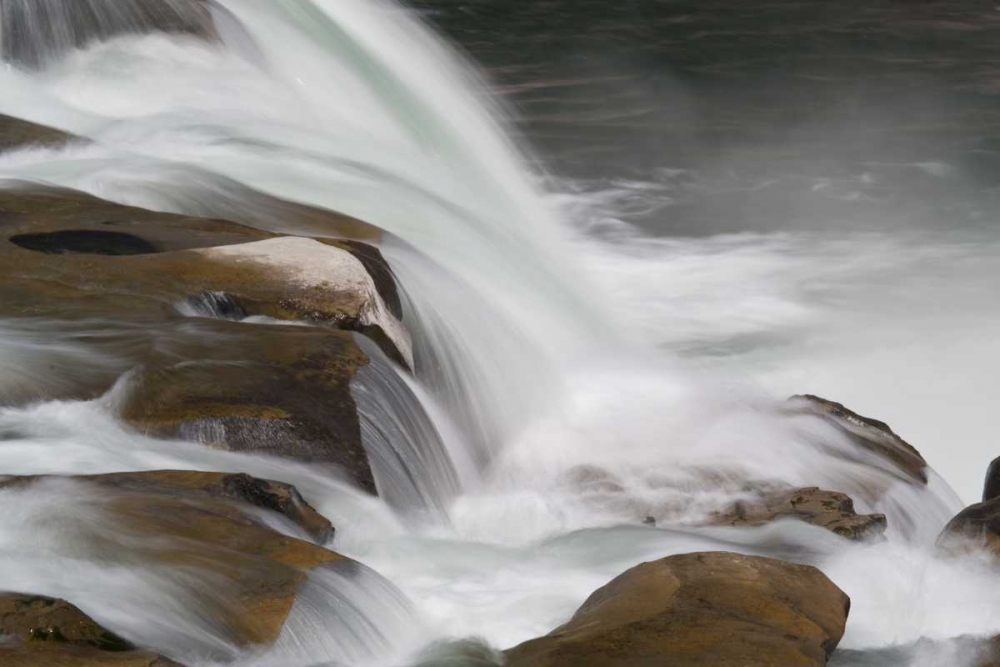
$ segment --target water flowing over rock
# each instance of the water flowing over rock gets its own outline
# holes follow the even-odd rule
[[[927,484],[927,463],[916,449],[901,438],[884,422],[857,414],[839,403],[811,395],[799,395],[791,398],[789,404],[791,410],[818,414],[849,436],[858,447],[893,465],[899,471],[899,475],[911,483]]]
[[[99,624],[68,602],[43,596],[14,593],[0,593],[0,632],[5,638],[0,644],[0,665],[30,667],[181,667],[173,661],[139,649]]]
[[[751,499],[734,503],[731,507],[713,514],[710,519],[710,523],[738,527],[760,526],[776,520],[794,519],[824,528],[848,539],[861,541],[881,536],[886,528],[886,517],[881,514],[860,515],[856,513],[852,499],[845,494],[823,490],[815,487],[786,490],[782,489],[767,491]]]
[[[192,35],[207,39],[214,39],[216,35],[209,9],[211,0],[75,0],[72,4],[84,5],[83,11],[68,7],[64,0],[1,0],[0,5],[0,59],[28,65],[38,65],[73,48],[121,34],[137,34],[154,31]]]
[[[398,295],[388,288],[392,275],[376,251],[355,243],[320,242],[300,237],[281,237],[231,222],[187,217],[122,206],[68,190],[0,190],[0,230],[9,242],[0,244],[0,294],[4,297],[0,315],[98,316],[132,314],[125,319],[163,319],[182,300],[206,291],[225,292],[249,314],[285,320],[301,320],[371,334],[390,356],[409,366],[413,363],[408,334],[397,319]],[[377,283],[365,266],[382,266]],[[391,306],[382,298],[378,285],[389,295]],[[353,255],[360,247],[363,261]]]
[[[851,600],[817,569],[771,559],[720,552],[706,552],[674,556],[635,566],[593,593],[567,623],[543,637],[526,642],[506,652],[509,667],[537,667],[571,665],[582,667],[623,667],[662,664],[678,667],[709,665],[713,667],[744,667],[748,665],[780,665],[784,667],[813,667],[825,665],[843,634]]]
[[[49,148],[61,146],[72,140],[80,140],[72,135],[60,130],[22,120],[11,116],[0,114],[0,152],[15,148],[32,147],[44,147]]]
[[[302,501],[293,487],[243,475],[178,471],[152,471],[69,478],[43,477],[13,478],[3,482],[2,489],[18,491],[42,485],[71,485],[81,502],[92,504],[104,519],[100,524],[73,526],[74,536],[84,548],[99,553],[104,562],[141,566],[153,576],[159,569],[185,573],[173,595],[186,596],[191,614],[207,614],[235,646],[272,643],[278,636],[309,570],[350,561],[313,543],[278,532],[264,514],[278,514],[303,533],[322,536],[328,524]],[[104,600],[73,600],[81,606],[98,607]]]

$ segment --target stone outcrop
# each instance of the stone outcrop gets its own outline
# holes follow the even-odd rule
[[[199,613],[208,614],[235,645],[268,644],[276,639],[310,569],[352,561],[313,543],[277,532],[261,517],[261,511],[278,512],[312,535],[325,530],[325,522],[289,486],[241,475],[179,471],[155,471],[69,478],[81,502],[95,503],[108,517],[97,526],[79,525],[74,537],[101,551],[104,562],[186,572],[178,584],[188,587],[186,594],[200,607]],[[22,487],[54,479],[47,477],[23,477],[6,480],[2,488]]]
[[[160,656],[139,649],[100,625],[73,605],[63,600],[18,593],[0,593],[0,634],[5,638],[0,643],[0,666],[19,667],[180,667],[177,663]]]
[[[745,501],[737,502],[721,511],[711,514],[709,524],[744,527],[760,526],[776,520],[790,519],[797,520],[827,529],[844,538],[859,541],[882,536],[887,526],[886,517],[882,514],[860,515],[856,513],[852,499],[844,494],[820,489],[815,487],[769,490]]]
[[[359,419],[351,390],[352,378],[369,361],[348,332],[316,328],[205,320],[179,334],[179,339],[172,339],[166,354],[151,350],[142,369],[135,374],[123,393],[120,417],[141,431],[153,436],[184,438],[222,449],[279,456],[310,463],[336,465],[363,488],[374,493],[374,482],[362,440]]]
[[[811,395],[800,395],[790,398],[787,410],[794,413],[808,413],[820,416],[849,437],[859,448],[891,463],[898,472],[898,476],[912,483],[927,484],[927,463],[916,449],[897,435],[886,423],[857,414],[841,404]],[[838,455],[845,456],[844,452],[838,450]]]
[[[412,363],[409,337],[392,311],[399,311],[398,294],[389,288],[391,273],[376,249],[348,242],[323,242],[301,237],[279,236],[231,222],[160,213],[110,203],[72,190],[0,189],[0,277],[0,316],[119,317],[134,321],[158,321],[175,314],[177,303],[206,292],[223,293],[246,314],[306,322],[370,334],[390,355],[405,364]],[[365,266],[380,267],[377,281]]]
[[[507,652],[508,667],[636,667],[649,665],[733,667],[761,666],[812,667],[823,666],[843,635],[850,604],[849,598],[817,569],[771,559],[720,552],[707,552],[674,556],[635,566],[593,593],[568,622],[547,635],[521,644]]]

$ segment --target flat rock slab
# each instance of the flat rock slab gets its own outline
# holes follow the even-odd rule
[[[849,598],[816,568],[770,559],[723,552],[681,554],[635,566],[593,593],[565,626],[506,651],[508,667],[646,667],[653,665],[688,667],[822,667],[843,635],[850,604]]]

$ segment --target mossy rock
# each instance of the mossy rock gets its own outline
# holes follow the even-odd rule
[[[761,526],[777,520],[791,519],[800,521],[826,529],[844,538],[857,541],[876,539],[882,536],[887,526],[886,516],[882,514],[859,515],[855,510],[853,500],[845,494],[820,489],[815,487],[770,490],[758,494],[753,498],[735,503],[721,511],[714,513],[709,519],[710,524],[743,527]]]
[[[708,552],[678,555],[635,566],[593,593],[567,623],[545,636],[524,643],[506,652],[508,667],[646,667],[653,664],[680,667],[822,667],[843,635],[850,604],[849,598],[816,568],[771,559],[721,552]]]

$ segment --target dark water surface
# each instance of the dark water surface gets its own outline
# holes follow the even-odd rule
[[[650,232],[693,234],[750,230],[847,228],[876,229],[892,225],[989,226],[1000,188],[1000,11],[993,2],[889,1],[838,3],[785,0],[765,2],[634,0],[616,3],[551,0],[538,2],[421,0],[416,7],[481,63],[521,116],[520,129],[556,173],[598,184],[637,181],[660,196],[660,206],[638,205],[629,213]]]

